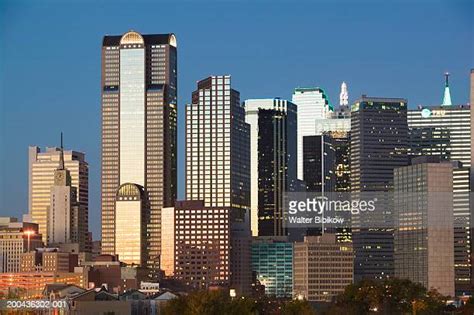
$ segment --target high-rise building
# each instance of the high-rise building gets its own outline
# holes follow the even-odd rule
[[[175,256],[174,277],[179,280],[196,289],[207,289],[211,287],[229,287],[232,283],[232,263],[231,256],[230,233],[231,212],[230,207],[206,207],[203,201],[177,201],[174,209],[175,231]]]
[[[303,136],[309,136],[316,135],[315,130],[315,120],[326,118],[329,112],[333,111],[333,109],[326,94],[323,89],[315,87],[317,88],[295,88],[292,98],[292,102],[297,105],[298,113],[297,124],[298,128],[297,133],[298,138],[297,139],[297,178],[303,180],[304,169],[303,164]]]
[[[293,243],[289,242],[287,237],[272,237],[264,236],[253,238],[251,260],[252,258],[252,271],[260,284],[264,286],[265,294],[271,296],[282,298],[291,298],[293,289]]]
[[[86,211],[79,201],[77,201],[77,188],[71,185],[71,174],[65,167],[64,154],[61,134],[61,144],[59,166],[54,172],[54,184],[51,188],[50,206],[48,210],[47,228],[48,234],[47,246],[58,244],[69,244],[73,243],[77,244],[80,252],[91,251],[91,246],[88,234],[88,228]]]
[[[144,215],[140,228],[146,236],[143,264],[156,271],[159,266],[161,227],[161,208],[173,206],[176,196],[177,87],[177,42],[174,34],[162,34],[142,35],[132,30],[122,35],[104,37],[102,47],[102,174],[101,178],[102,242],[102,252],[106,254],[115,254],[117,244],[117,204],[123,203],[117,199],[117,191],[126,184],[131,184],[143,191],[142,202],[148,208],[140,210]],[[137,230],[126,232],[137,234]],[[126,216],[127,210],[123,210]]]
[[[409,143],[409,155],[414,157],[419,156],[435,156],[445,161],[453,161],[453,202],[454,224],[454,247],[456,294],[462,295],[471,292],[474,283],[472,259],[471,219],[470,202],[471,180],[470,176],[471,156],[471,139],[470,135],[471,121],[470,106],[466,105],[421,107],[408,111]]]
[[[203,200],[206,207],[230,208],[229,223],[231,234],[230,240],[231,272],[231,285],[243,291],[250,290],[251,274],[249,269],[250,261],[250,246],[251,240],[249,216],[250,202],[250,137],[249,126],[245,121],[245,111],[240,102],[239,92],[231,88],[231,76],[212,76],[197,82],[197,90],[192,93],[192,103],[186,107],[186,200]]]
[[[81,225],[81,231],[87,235],[81,235],[77,238],[84,239],[88,239],[88,185],[89,167],[85,159],[84,153],[73,151],[62,151],[59,147],[47,148],[45,152],[41,152],[37,146],[29,147],[29,213],[33,222],[39,224],[39,233],[42,234],[43,242],[47,243],[49,238],[48,225],[49,211],[51,207],[51,195],[53,186],[55,186],[55,174],[60,165],[61,156],[63,157],[64,167],[68,172],[70,176],[70,186],[76,190],[75,199],[70,202],[77,203],[81,211]],[[86,247],[90,248],[90,244]]]
[[[395,202],[394,212],[395,234],[394,241],[395,277],[407,279],[423,284],[427,289],[435,288],[442,294],[448,296],[454,296],[454,252],[453,245],[454,241],[453,220],[453,168],[450,162],[440,163],[439,157],[420,157],[412,160],[412,165],[398,168],[394,172],[394,184]]]
[[[471,139],[474,139],[474,69],[471,69],[470,74],[470,109],[471,125]],[[471,148],[470,153],[471,151],[471,157],[474,156],[474,144],[471,143]],[[474,178],[474,167],[472,167],[471,170],[471,178]]]
[[[335,153],[333,139],[330,135],[323,135],[303,136],[303,179],[309,192],[333,192],[335,187]]]
[[[344,291],[346,287],[353,282],[353,271],[354,265],[352,245],[337,243],[335,235],[326,233],[320,236],[306,236],[303,242],[297,242],[294,244],[293,261],[293,295],[297,298],[304,298],[310,301],[331,302],[333,298]]]
[[[407,157],[408,134],[407,115],[407,100],[400,98],[391,98],[369,97],[364,95],[352,105],[351,116],[350,168],[351,184],[351,191],[355,193],[374,192],[388,192],[393,190],[393,170],[398,167],[406,166],[408,162]],[[353,215],[351,219],[355,257],[355,280],[365,279],[382,279],[393,276],[393,229],[392,219],[393,201],[388,194],[381,194],[377,207],[371,215]]]
[[[42,238],[41,234],[38,233],[39,229],[37,224],[25,222],[18,222],[17,218],[4,217],[0,217],[0,273],[15,273],[20,272],[21,263],[20,259],[22,254],[26,252],[43,246]]]
[[[250,126],[250,132],[251,206],[251,227],[253,236],[282,236],[287,234],[284,224],[283,199],[285,192],[295,190],[297,166],[296,155],[297,110],[296,105],[286,100],[276,99],[254,99],[245,101],[246,121]]]

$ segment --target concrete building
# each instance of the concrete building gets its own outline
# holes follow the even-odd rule
[[[472,257],[471,223],[472,219],[470,204],[471,180],[470,176],[471,156],[471,117],[469,105],[446,105],[444,106],[421,106],[416,109],[408,111],[409,142],[409,156],[413,157],[420,156],[436,156],[445,161],[453,161],[453,202],[454,224],[454,247],[456,295],[470,294],[474,283]]]
[[[379,198],[386,198],[377,202],[377,208],[369,215],[352,215],[352,233],[355,256],[355,277],[356,281],[363,279],[376,279],[380,280],[392,277],[394,272],[393,261],[393,225],[392,220],[393,202],[388,194],[382,194],[393,190],[393,170],[398,167],[406,166],[408,162],[407,156],[408,138],[407,111],[407,100],[400,98],[392,98],[370,97],[364,95],[353,103],[351,111],[351,134],[350,163],[351,191],[356,195],[368,192],[380,194]]]
[[[48,209],[48,216],[47,225],[48,239],[47,246],[53,246],[60,244],[69,244],[74,243],[78,244],[79,252],[91,251],[91,245],[89,237],[87,217],[86,209],[77,200],[77,188],[72,186],[71,177],[71,173],[65,167],[64,154],[62,144],[62,133],[61,140],[60,159],[58,168],[54,172],[54,184],[51,188],[50,205]]]
[[[329,112],[333,111],[333,109],[326,94],[323,89],[316,87],[313,88],[296,88],[293,93],[292,99],[292,103],[296,104],[298,109],[298,115],[297,124],[298,128],[297,133],[297,156],[298,160],[297,165],[297,178],[303,180],[303,137],[315,135],[315,119],[322,119],[326,118]]]
[[[265,236],[253,238],[252,244],[252,271],[255,275],[257,281],[265,287],[265,295],[282,298],[291,298],[293,290],[293,244],[289,242],[287,237],[268,237]]]
[[[161,231],[162,235],[161,237],[162,241],[162,249],[160,259],[160,265],[161,269],[166,277],[174,276],[175,256],[175,218],[174,207],[168,207],[162,209],[162,227]]]
[[[232,270],[231,265],[231,245],[230,241],[231,235],[230,227],[231,223],[231,211],[230,207],[206,207],[203,201],[177,201],[175,207],[175,256],[174,277],[179,280],[196,289],[207,289],[211,287],[228,287],[232,284],[231,274]]]
[[[295,140],[297,136],[297,109],[295,104],[285,100],[277,98],[273,99],[254,99],[245,101],[246,121],[250,126],[251,192],[250,196],[251,206],[250,211],[252,236],[285,236],[287,232],[284,226],[283,197],[285,192],[295,190],[297,171],[297,162],[296,158],[297,146]]]
[[[331,302],[333,298],[344,291],[346,286],[353,282],[354,259],[351,244],[341,244],[336,241],[336,235],[327,233],[320,236],[306,236],[303,242],[297,242],[294,244],[293,265],[293,296],[297,298],[304,298],[310,301],[327,302]]]
[[[78,266],[78,254],[74,254],[61,251],[57,248],[37,248],[36,250],[24,253],[20,256],[20,272],[42,272],[65,273],[74,272],[74,268]]]
[[[67,169],[70,175],[70,186],[75,188],[76,192],[75,200],[70,201],[76,203],[82,210],[81,221],[81,225],[84,226],[82,233],[88,234],[88,200],[89,196],[88,187],[89,166],[85,159],[84,153],[73,151],[63,151],[58,147],[46,148],[46,152],[41,152],[39,147],[33,146],[29,148],[29,214],[33,222],[39,224],[39,233],[42,234],[44,244],[48,242],[48,226],[49,210],[51,207],[51,196],[52,188],[55,184],[55,171],[59,168],[62,155],[63,157],[64,168]],[[84,239],[88,239],[88,235],[79,236]]]
[[[404,278],[420,283],[429,289],[434,288],[444,295],[453,297],[455,292],[454,259],[453,190],[453,165],[449,162],[440,163],[438,157],[421,157],[412,160],[412,165],[395,169],[394,174],[395,209],[394,213],[395,231],[394,245],[395,253],[395,277]]]
[[[43,246],[42,235],[38,233],[38,225],[33,223],[23,222],[18,222],[17,218],[5,217],[0,217],[0,273],[13,273],[20,272],[21,267],[21,263],[20,259],[22,254],[26,252]]]
[[[197,82],[197,89],[192,94],[192,103],[186,107],[186,200],[203,200],[205,207],[230,209],[229,219],[231,255],[231,285],[243,292],[250,290],[251,280],[251,274],[249,269],[251,236],[249,215],[250,205],[250,135],[249,126],[245,121],[245,109],[241,106],[239,92],[231,88],[231,76],[212,76]]]
[[[144,229],[146,237],[145,255],[142,259],[156,276],[158,271],[161,248],[161,208],[173,205],[176,198],[177,120],[177,42],[174,34],[160,34],[142,35],[132,30],[122,35],[104,36],[102,46],[102,166],[101,184],[102,238],[102,253],[115,255],[117,243],[117,205],[122,203],[116,199],[118,190],[126,184],[136,185],[143,188],[147,209],[142,209],[147,220],[141,222],[139,235]]]

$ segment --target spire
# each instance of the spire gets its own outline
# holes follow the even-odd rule
[[[58,170],[64,170],[65,168],[64,162],[64,158],[63,141],[63,134],[61,131],[61,141],[60,154],[60,158]]]
[[[344,82],[343,81],[341,85],[340,100],[340,105],[341,107],[345,107],[348,106],[348,95],[347,84]]]
[[[450,75],[447,71],[445,74],[445,85],[443,101],[442,106],[452,106],[449,84],[449,75]]]

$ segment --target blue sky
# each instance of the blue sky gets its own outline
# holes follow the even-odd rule
[[[85,152],[90,166],[90,225],[95,239],[99,237],[100,224],[100,53],[102,36],[106,34],[121,34],[131,29],[144,33],[175,33],[178,39],[179,111],[179,197],[183,197],[184,105],[188,103],[197,81],[211,74],[230,74],[233,78],[233,87],[241,92],[241,99],[279,96],[291,99],[292,88],[299,86],[319,86],[326,89],[332,102],[337,105],[340,85],[344,79],[348,84],[351,101],[362,94],[408,98],[410,106],[438,104],[442,101],[444,71],[451,71],[451,92],[454,103],[468,103],[469,70],[474,67],[474,2],[458,0],[386,1],[350,1],[346,0],[324,1],[177,1],[173,2],[75,1],[0,1],[0,215],[20,216],[28,211],[27,180],[27,150],[29,145],[49,146],[58,145],[60,132],[64,131],[66,148]]]

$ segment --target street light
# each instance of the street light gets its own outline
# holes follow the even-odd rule
[[[29,253],[30,251],[30,239],[31,235],[34,235],[35,233],[35,231],[33,230],[26,230],[25,229],[24,234],[27,235],[27,247]]]

